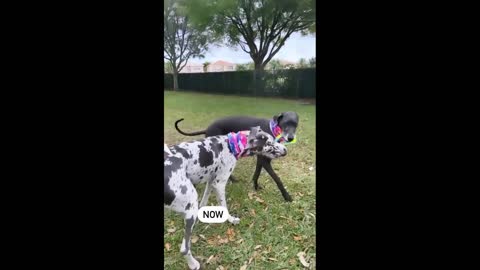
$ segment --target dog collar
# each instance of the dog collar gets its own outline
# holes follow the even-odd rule
[[[232,132],[228,134],[228,138],[227,140],[229,147],[230,152],[234,155],[237,160],[242,157],[246,156],[248,151],[246,151],[247,139],[247,135],[243,132],[241,131],[237,133],[233,132]]]
[[[271,119],[270,122],[270,128],[272,133],[275,138],[275,141],[286,144],[291,144],[296,142],[296,135],[293,141],[289,142],[284,138],[282,129],[281,128],[275,120]]]

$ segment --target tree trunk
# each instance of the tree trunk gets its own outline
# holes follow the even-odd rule
[[[262,64],[262,61],[260,60],[261,61],[254,60],[254,65],[255,71],[257,71],[261,73],[262,71],[263,73],[264,67]]]
[[[174,70],[173,73],[173,89],[175,92],[178,88],[178,72]]]
[[[264,79],[264,67],[262,64],[262,60],[254,60],[254,66],[255,68],[254,73],[255,81],[254,79],[255,91],[255,96],[259,95],[262,96],[264,95],[264,86],[265,88]]]

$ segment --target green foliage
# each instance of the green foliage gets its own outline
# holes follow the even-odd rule
[[[281,69],[282,67],[282,65],[279,60],[275,59],[271,60],[267,65],[266,68],[270,70],[274,70]]]
[[[250,63],[242,64],[237,64],[236,66],[236,70],[239,71],[254,70],[254,63],[252,62],[248,62]]]
[[[208,67],[210,64],[211,63],[207,61],[203,63],[203,68],[204,72],[207,72],[208,68]]]
[[[208,28],[214,33],[216,37],[224,37],[226,42],[231,46],[240,46],[242,50],[250,55],[255,64],[255,69],[260,70],[264,69],[266,65],[278,52],[292,33],[297,32],[304,34],[315,31],[315,1],[311,0],[185,0],[184,3],[186,12],[187,12],[196,26]]]
[[[298,68],[304,68],[308,67],[308,65],[306,59],[302,58],[301,57],[297,65]]]
[[[172,74],[173,72],[173,68],[171,63],[169,62],[165,62],[164,65],[164,73],[167,73]]]
[[[173,68],[174,74],[182,70],[190,58],[204,58],[203,54],[207,51],[210,41],[208,30],[193,24],[190,21],[185,8],[181,5],[184,1],[164,0],[164,58],[170,62]]]

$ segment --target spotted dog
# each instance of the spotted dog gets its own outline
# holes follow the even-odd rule
[[[168,148],[164,145],[164,207],[182,214],[185,220],[185,232],[180,251],[185,258],[190,269],[199,269],[200,263],[191,255],[191,244],[190,239],[195,222],[197,218],[198,209],[206,205],[211,192],[215,193],[219,205],[227,208],[225,193],[225,187],[238,159],[245,156],[262,155],[272,159],[287,155],[287,150],[283,145],[275,141],[273,137],[255,126],[248,131],[243,131],[226,135],[209,137],[194,141],[181,143]],[[206,182],[206,188],[199,206],[198,204],[198,195],[194,185]],[[230,215],[228,221],[234,224],[238,224],[240,219]]]
[[[280,137],[280,142],[292,143],[295,139],[296,130],[299,123],[299,115],[295,112],[283,112],[270,119],[245,116],[232,116],[219,119],[210,124],[205,130],[187,133],[179,129],[178,123],[184,120],[183,118],[176,121],[175,126],[178,132],[186,136],[194,136],[203,134],[207,137],[219,135],[224,135],[230,132],[237,132],[243,130],[247,130],[251,127],[259,126],[266,132],[275,137]],[[262,168],[265,169],[275,182],[285,200],[291,202],[292,198],[283,185],[282,181],[273,169],[271,163],[272,159],[258,154],[256,168],[252,178],[255,190],[262,188],[258,183],[258,179]],[[231,176],[232,181],[235,179]]]

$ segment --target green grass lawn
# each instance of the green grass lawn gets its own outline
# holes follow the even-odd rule
[[[270,119],[274,114],[285,111],[296,111],[300,117],[300,123],[297,132],[297,144],[287,145],[288,156],[272,161],[272,164],[294,201],[290,203],[285,202],[275,183],[263,169],[258,182],[264,188],[256,193],[253,188],[252,176],[254,172],[256,158],[249,157],[239,160],[233,174],[240,182],[228,183],[226,192],[229,212],[240,218],[240,224],[234,225],[227,222],[220,224],[209,224],[197,222],[194,228],[192,240],[192,253],[200,262],[203,269],[315,269],[316,238],[315,233],[316,216],[315,183],[315,105],[302,105],[299,101],[271,98],[261,98],[215,95],[186,92],[164,91],[165,100],[164,109],[165,121],[164,128],[165,142],[169,145],[202,137],[203,136],[185,137],[175,130],[174,123],[177,119],[186,118],[179,126],[186,132],[203,130],[216,119],[231,115],[248,115]],[[186,262],[179,251],[184,232],[184,221],[177,213],[167,210],[164,217],[165,261],[165,269],[188,269]],[[216,205],[215,195],[211,193],[209,205]],[[203,193],[204,185],[198,185],[199,199]],[[304,267],[299,256],[303,256],[309,267]]]

